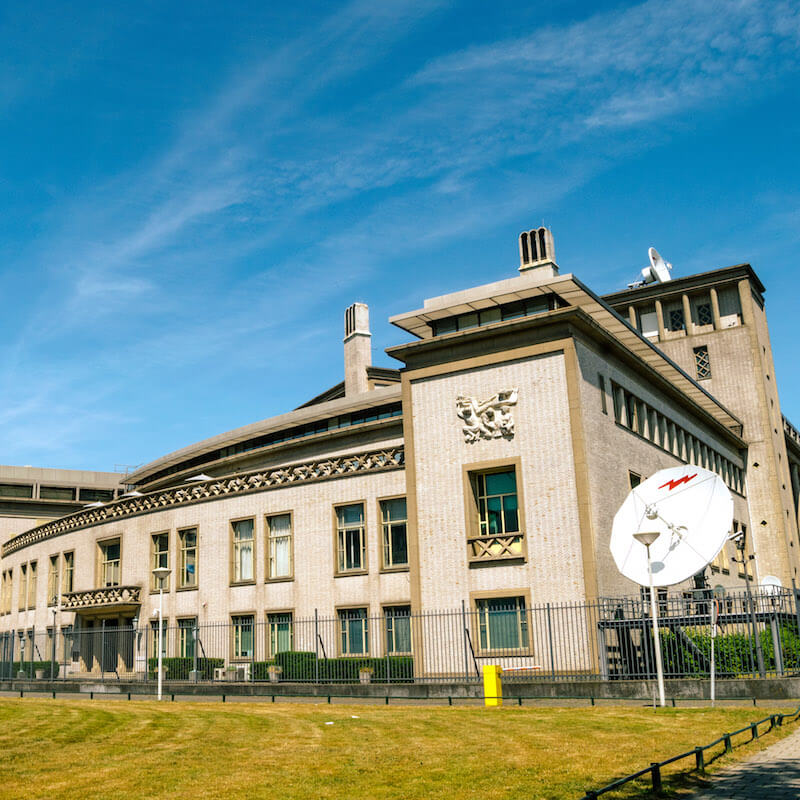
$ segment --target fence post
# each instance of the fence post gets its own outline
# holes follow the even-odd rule
[[[314,613],[315,646],[315,683],[319,685],[319,630],[318,609],[315,608]]]
[[[701,772],[705,772],[704,752],[702,747],[696,747],[695,750],[696,765],[696,769]]]
[[[555,680],[554,650],[553,639],[551,613],[551,606],[549,602],[546,605],[546,610],[548,629],[549,649],[550,653],[551,671],[551,678]]]
[[[661,778],[660,765],[657,763],[651,763],[652,785],[653,791],[654,793],[662,791],[662,782]]]
[[[751,741],[757,740],[759,736],[757,723],[750,723],[751,733]]]
[[[725,753],[727,754],[732,752],[731,737],[729,733],[725,733],[723,736],[725,747]]]
[[[198,671],[198,651],[199,627],[196,620],[193,630],[194,643],[193,641],[193,662],[194,682],[197,683],[199,678]]]
[[[798,590],[795,579],[792,577],[792,596],[794,600],[795,607],[795,611],[798,634],[800,635],[800,590]]]
[[[464,656],[464,675],[465,679],[469,679],[470,675],[469,664],[469,654],[467,638],[467,624],[466,609],[464,600],[462,598],[461,605],[462,627],[462,633]]]
[[[777,674],[781,677],[784,673],[782,643],[776,615],[773,615],[770,620],[770,625],[773,643],[773,648],[775,656],[775,666]]]

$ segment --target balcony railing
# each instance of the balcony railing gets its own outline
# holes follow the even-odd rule
[[[62,610],[74,610],[139,606],[140,600],[141,586],[113,586],[67,593],[62,595]]]

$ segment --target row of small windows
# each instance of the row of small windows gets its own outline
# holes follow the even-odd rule
[[[90,502],[95,502],[99,501],[106,502],[114,499],[115,489],[103,489],[47,486],[39,486],[38,498],[50,500]],[[7,498],[15,498],[34,499],[34,486],[30,484],[6,484],[0,484],[0,497]]]
[[[720,328],[734,327],[741,324],[741,305],[737,287],[725,287],[717,290],[720,321]],[[714,309],[710,292],[688,295],[688,307],[692,325],[701,328],[705,328],[714,324]],[[663,300],[661,307],[665,332],[687,331],[686,308],[683,297]],[[639,331],[645,336],[656,338],[660,335],[657,308],[655,303],[636,307],[636,319]]]
[[[431,324],[434,336],[470,329],[502,321],[544,313],[560,307],[561,301],[556,295],[551,294],[531,298],[486,309],[467,313],[434,321]]]
[[[56,605],[59,593],[73,592],[74,572],[74,552],[59,553],[49,556],[48,569],[47,601],[50,606]],[[38,576],[38,562],[33,560],[18,566],[18,610],[23,611],[36,608]],[[11,568],[2,572],[2,578],[0,582],[0,616],[11,613],[13,606],[13,591],[14,569]]]
[[[744,492],[744,473],[742,469],[708,446],[625,389],[612,381],[611,386],[614,408],[614,417],[616,422],[685,462],[695,464],[718,474],[731,489],[741,494]],[[604,404],[605,388],[603,380],[602,389]]]
[[[335,416],[257,437],[213,451],[164,469],[154,474],[148,481],[159,480],[171,474],[214,462],[220,459],[262,448],[274,444],[298,439],[329,431],[346,428],[380,420],[402,416],[402,404],[394,403]]]

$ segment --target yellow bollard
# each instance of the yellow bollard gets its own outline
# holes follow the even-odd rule
[[[497,665],[483,665],[484,688],[485,706],[489,707],[502,706],[502,682],[501,678],[502,672],[502,668]]]

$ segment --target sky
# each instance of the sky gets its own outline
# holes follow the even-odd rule
[[[342,379],[343,312],[355,300],[370,304],[374,364],[399,367],[383,350],[408,339],[387,317],[422,306],[424,298],[516,275],[519,232],[546,223],[554,233],[558,264],[599,293],[623,289],[646,264],[650,244],[673,263],[675,277],[749,261],[767,287],[767,305],[783,413],[800,426],[800,385],[794,348],[800,281],[800,5],[790,1],[647,0],[643,2],[450,2],[443,0],[266,3],[226,1],[107,3],[1,3],[0,7],[0,463],[101,470],[140,465],[193,442],[292,409]]]

